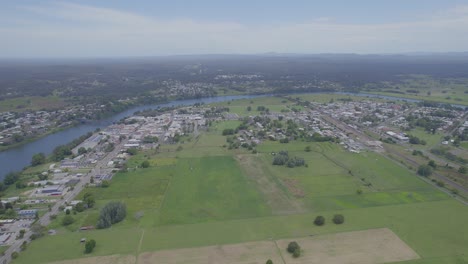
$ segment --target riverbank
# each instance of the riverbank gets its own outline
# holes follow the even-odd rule
[[[126,117],[133,115],[135,112],[150,109],[156,109],[164,107],[181,106],[193,105],[199,103],[207,104],[234,100],[239,99],[246,99],[260,97],[280,95],[309,94],[338,94],[363,97],[378,98],[389,100],[401,100],[409,102],[420,102],[421,100],[407,98],[365,93],[337,92],[303,92],[276,94],[256,94],[225,96],[208,97],[196,99],[192,99],[178,100],[161,103],[135,106],[106,118],[93,122],[82,124],[50,134],[34,141],[15,148],[0,152],[0,161],[3,166],[0,166],[0,178],[3,178],[8,172],[21,170],[30,163],[32,156],[37,153],[41,152],[47,155],[51,153],[56,146],[66,144],[78,137],[94,130],[105,127]],[[460,105],[453,105],[455,106],[464,107]]]

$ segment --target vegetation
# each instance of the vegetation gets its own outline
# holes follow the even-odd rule
[[[62,225],[66,226],[70,225],[75,222],[75,219],[70,215],[68,214],[64,216],[62,220]]]
[[[93,239],[89,239],[91,240],[86,241],[85,246],[85,252],[84,250],[85,254],[93,253],[92,252],[96,246],[96,241]]]
[[[322,216],[317,216],[314,221],[314,224],[318,226],[321,226],[325,224],[325,218]]]
[[[343,224],[344,222],[344,216],[340,214],[335,214],[332,220],[335,224]]]
[[[372,152],[350,154],[337,145],[327,142],[310,142],[311,151],[306,153],[304,141],[292,140],[287,144],[281,145],[277,142],[267,141],[255,147],[259,154],[254,155],[243,147],[233,152],[221,147],[226,142],[221,133],[228,121],[216,123],[192,142],[161,146],[159,153],[141,150],[128,161],[129,172],[115,174],[109,188],[87,188],[79,197],[93,197],[94,206],[74,216],[76,221],[57,236],[46,236],[43,243],[32,243],[16,262],[20,263],[49,262],[83,257],[83,251],[76,249],[76,242],[82,237],[82,233],[68,231],[76,227],[96,224],[99,219],[99,212],[110,200],[122,200],[127,206],[127,213],[132,216],[142,212],[139,217],[128,217],[105,231],[86,231],[101,244],[92,251],[95,255],[135,254],[135,245],[139,245],[141,234],[140,229],[146,233],[140,245],[143,253],[163,249],[206,246],[208,241],[212,244],[226,244],[277,238],[303,236],[310,233],[321,234],[388,226],[422,257],[418,262],[456,263],[456,258],[463,260],[468,240],[468,235],[465,220],[468,214],[463,206],[445,194],[415,177],[414,173]],[[288,156],[301,155],[310,167],[300,166],[293,170],[286,167],[273,165],[271,153],[279,148],[288,152]],[[312,221],[318,214],[335,222],[335,215],[342,214],[348,218],[345,226],[329,225],[314,228]],[[460,217],[452,219],[451,225],[441,226],[445,216],[455,213]],[[288,210],[285,214],[277,213],[276,206],[283,203]],[[231,111],[245,111],[246,105],[240,105],[239,110],[233,101]],[[146,159],[151,165],[145,170],[138,166]],[[48,252],[46,248],[63,248],[60,252]],[[306,195],[299,199],[295,194],[300,190]],[[298,201],[300,213],[296,215],[294,205]],[[53,224],[60,224],[62,217],[58,217]],[[268,178],[258,178],[263,171]],[[178,145],[183,146],[183,150],[176,152]],[[272,186],[280,187],[263,192]],[[272,105],[261,103],[272,110]],[[361,190],[361,195],[356,195],[356,189]],[[421,219],[426,219],[424,225],[420,225]],[[85,198],[82,206],[88,207]],[[406,221],[394,221],[401,218]]]
[[[150,164],[148,160],[146,160],[142,162],[141,165],[142,168],[147,168],[151,165]]]
[[[34,166],[40,165],[45,163],[46,161],[46,157],[44,153],[38,153],[34,155],[33,156],[31,161],[31,165]]]
[[[286,151],[279,151],[275,156],[273,160],[273,165],[277,165],[281,166],[285,165],[290,168],[298,167],[307,165],[305,163],[305,162],[303,158],[296,157],[290,158],[288,152]]]
[[[298,243],[294,241],[293,241],[289,243],[287,249],[288,252],[291,253],[294,258],[298,258],[301,254],[301,249]]]
[[[19,257],[19,253],[15,251],[11,253],[11,258],[13,259],[17,259]]]
[[[421,176],[427,177],[431,175],[432,173],[433,168],[431,166],[427,165],[420,165],[418,168],[417,173]]]
[[[300,248],[299,244],[295,241],[293,241],[289,243],[287,249],[287,251],[290,253],[294,253],[297,249],[301,249]]]
[[[107,204],[101,209],[98,222],[96,226],[100,229],[107,228],[108,228],[112,225],[121,221],[126,217],[127,211],[125,204],[121,202],[112,201]]]

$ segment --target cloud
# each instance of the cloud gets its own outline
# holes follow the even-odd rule
[[[333,19],[325,17],[313,19],[309,22],[297,23],[288,22],[278,25],[262,25],[206,21],[197,21],[189,19],[161,19],[109,8],[96,7],[64,2],[53,2],[43,6],[31,5],[18,7],[20,16],[0,18],[0,29],[0,34],[5,41],[0,42],[0,56],[133,56],[179,54],[222,53],[258,53],[270,51],[304,53],[339,52],[376,53],[418,51],[464,51],[468,45],[468,6],[460,6],[417,21],[393,23],[368,24],[336,23]]]

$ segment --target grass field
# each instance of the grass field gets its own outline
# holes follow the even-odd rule
[[[28,110],[32,110],[35,111],[45,109],[57,109],[66,105],[64,101],[58,97],[52,96],[43,97],[35,96],[29,97],[21,97],[10,99],[0,100],[0,112],[12,111],[16,111],[20,112]]]
[[[238,123],[230,121],[217,123],[197,137],[184,139],[184,143],[162,146],[159,152],[153,150],[136,155],[128,162],[129,172],[116,174],[108,188],[88,188],[83,192],[92,192],[98,201],[95,208],[76,215],[76,222],[67,228],[60,227],[60,217],[49,226],[59,231],[57,235],[44,237],[28,246],[13,263],[44,263],[85,257],[79,241],[83,237],[96,239],[98,245],[90,257],[121,254],[115,261],[133,259],[145,252],[233,244],[256,241],[277,240],[380,228],[389,228],[422,258],[404,263],[468,263],[467,247],[468,243],[468,211],[465,206],[420,179],[413,173],[378,154],[370,152],[352,153],[343,150],[338,144],[324,143],[292,142],[288,144],[265,142],[257,147],[258,155],[242,149],[230,150],[221,146],[225,143],[225,137],[221,136],[222,129],[236,127]],[[80,232],[76,231],[79,226],[96,224],[100,207],[110,200],[123,200],[127,205],[128,211],[127,218],[109,229]],[[293,168],[273,166],[271,153],[286,149],[291,155],[304,158],[308,166]],[[331,219],[336,212],[345,215],[345,223],[341,225],[332,224]],[[326,217],[326,225],[319,227],[313,225],[313,220],[318,214]],[[149,256],[141,255],[138,262],[147,263],[152,259],[152,252]],[[148,169],[137,168],[147,158],[151,165]],[[306,145],[311,145],[312,152],[303,151]],[[268,98],[272,104],[278,99]],[[362,194],[355,193],[359,189],[363,190]],[[50,252],[50,248],[61,249]]]
[[[207,157],[199,159],[180,159],[176,167],[177,168],[170,186],[171,190],[166,197],[161,212],[161,224],[171,224],[190,223],[203,221],[255,217],[268,215],[270,210],[266,205],[259,193],[249,184],[233,158],[224,156],[225,157]]]
[[[365,91],[368,93],[372,93],[390,96],[402,97],[414,99],[431,101],[445,103],[464,105],[468,105],[468,94],[466,93],[468,80],[463,78],[453,79],[445,79],[443,82],[439,80],[431,78],[432,77],[421,75],[410,75],[400,83],[392,85],[388,88],[382,89],[370,89]],[[418,95],[407,91],[410,90],[415,90],[419,91]],[[384,90],[391,90],[399,92],[397,93],[389,92]]]

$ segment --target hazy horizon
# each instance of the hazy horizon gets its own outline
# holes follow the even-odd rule
[[[279,3],[263,0],[224,2],[207,0],[194,2],[182,1],[161,2],[157,1],[140,1],[136,4],[126,1],[98,2],[88,0],[52,1],[26,1],[2,3],[0,14],[0,33],[2,37],[0,44],[0,58],[104,58],[218,54],[253,55],[268,53],[295,54],[396,54],[417,53],[466,52],[468,45],[468,2],[458,0],[442,1],[377,1],[348,1],[333,0],[326,3],[315,3],[311,1],[294,1],[286,3]]]

